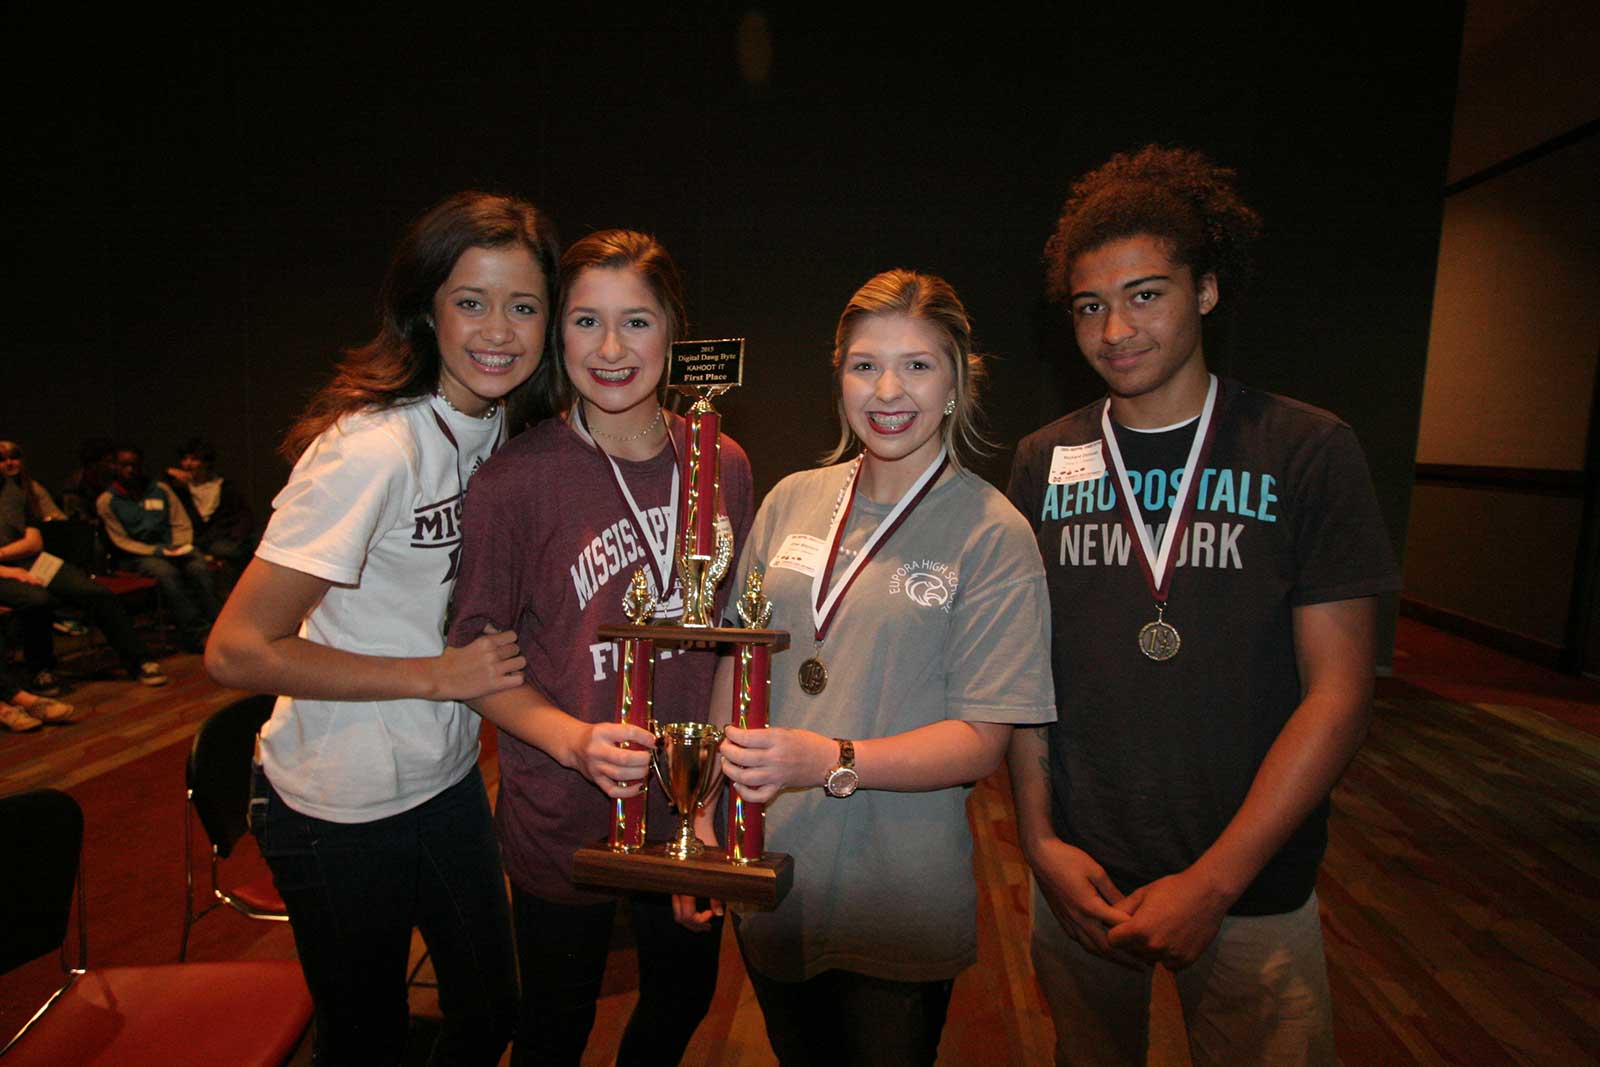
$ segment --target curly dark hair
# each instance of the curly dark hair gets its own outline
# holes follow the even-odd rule
[[[1055,232],[1046,244],[1047,290],[1054,300],[1070,299],[1070,272],[1077,256],[1128,236],[1147,234],[1169,241],[1173,260],[1188,266],[1197,280],[1209,272],[1217,277],[1219,290],[1231,296],[1242,290],[1250,270],[1249,250],[1261,228],[1260,216],[1243,202],[1233,184],[1235,170],[1218,165],[1198,150],[1148,145],[1132,154],[1119,153],[1075,182],[1062,209]]]

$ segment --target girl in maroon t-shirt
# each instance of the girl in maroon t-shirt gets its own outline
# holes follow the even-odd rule
[[[511,883],[522,983],[522,1010],[513,1063],[578,1063],[592,1027],[618,898],[572,884],[572,853],[605,837],[612,798],[633,797],[643,788],[654,738],[647,731],[615,722],[616,663],[613,643],[596,637],[599,624],[622,622],[621,597],[635,569],[646,570],[668,618],[683,610],[672,563],[682,422],[660,407],[668,345],[686,331],[680,281],[667,251],[649,235],[606,230],[578,241],[562,256],[557,403],[567,417],[547,420],[510,442],[476,474],[463,521],[463,556],[456,588],[451,644],[463,644],[486,629],[515,630],[528,659],[525,686],[476,701],[473,707],[502,727],[497,821]],[[674,923],[669,897],[638,894],[628,900],[640,960],[640,997],[619,1048],[618,1064],[676,1062],[715,992],[721,917],[708,932],[690,931]],[[707,650],[662,654],[654,673],[654,706],[684,719],[705,719],[717,656]],[[744,539],[754,511],[748,460],[736,443],[721,438],[722,501],[737,544]],[[671,826],[660,790],[654,790],[647,822],[657,838]]]

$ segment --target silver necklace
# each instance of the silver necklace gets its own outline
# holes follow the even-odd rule
[[[663,409],[658,407],[655,417],[640,431],[627,435],[609,433],[588,427],[589,431],[592,436],[625,443],[643,438],[652,433],[662,421]]]
[[[498,414],[499,406],[499,400],[492,401],[489,407],[483,414],[475,415],[463,411],[454,405],[442,389],[436,389],[434,396],[442,401],[450,410],[467,418],[473,418],[485,421],[492,420]]]

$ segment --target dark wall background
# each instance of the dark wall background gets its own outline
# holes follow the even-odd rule
[[[1016,438],[1099,393],[1061,321],[1041,303],[1040,251],[1070,178],[1115,152],[1153,141],[1196,145],[1235,167],[1270,231],[1243,316],[1207,343],[1214,368],[1340,412],[1363,437],[1397,546],[1405,532],[1461,18],[1458,5],[1437,5],[1405,25],[1349,12],[1303,17],[1262,2],[1177,22],[1153,12],[1029,21],[975,18],[943,32],[908,32],[905,23],[824,28],[776,7],[759,16],[729,3],[645,22],[591,15],[586,26],[531,6],[502,13],[445,9],[416,22],[338,12],[211,15],[210,21],[34,15],[14,39],[12,165],[23,180],[0,433],[23,441],[34,473],[53,485],[71,470],[78,441],[95,431],[140,441],[157,464],[189,433],[207,434],[262,511],[286,472],[271,450],[340,347],[365,340],[387,251],[405,222],[453,190],[473,186],[525,194],[553,212],[566,239],[612,225],[654,230],[673,249],[688,279],[696,335],[748,337],[747,387],[720,402],[729,430],[749,448],[762,490],[833,442],[826,358],[836,313],[855,286],[879,269],[908,265],[946,275],[966,298],[993,364],[992,433],[1005,447],[982,469],[1002,484]]]

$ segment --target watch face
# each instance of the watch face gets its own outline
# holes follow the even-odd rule
[[[838,767],[831,772],[827,780],[826,789],[830,795],[839,798],[849,797],[856,790],[859,779],[858,775],[853,769],[845,767]]]

